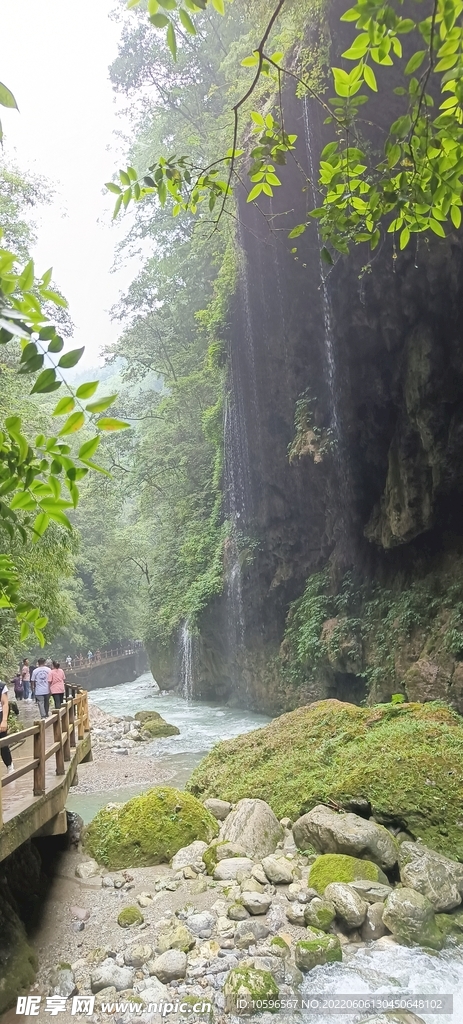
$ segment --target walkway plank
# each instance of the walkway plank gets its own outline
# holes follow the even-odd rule
[[[64,810],[69,789],[76,774],[78,764],[91,758],[91,740],[89,728],[86,693],[77,699],[76,720],[82,738],[76,741],[76,746],[67,749],[66,734],[56,728],[58,723],[51,718],[45,722],[45,742],[40,759],[40,794],[34,796],[34,775],[37,781],[37,765],[31,770],[17,778],[7,776],[5,767],[2,761],[0,780],[3,823],[0,827],[0,862],[25,841],[45,827]],[[19,745],[14,733],[11,737],[11,748],[15,769],[22,770],[30,766],[37,754],[36,731],[30,736],[31,726],[39,721],[37,705],[33,703],[21,706],[20,716],[25,728],[25,738]],[[57,744],[58,734],[61,738]]]

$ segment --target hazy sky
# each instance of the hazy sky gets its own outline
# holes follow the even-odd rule
[[[39,241],[34,255],[39,273],[53,265],[55,279],[69,302],[71,315],[76,327],[75,342],[87,346],[87,361],[94,361],[100,348],[117,337],[119,327],[110,323],[109,310],[119,293],[134,276],[138,267],[133,265],[110,274],[115,245],[122,229],[111,227],[112,197],[103,194],[103,183],[111,179],[114,168],[120,166],[120,142],[112,136],[115,130],[126,130],[127,124],[117,113],[123,102],[115,99],[108,77],[108,66],[116,55],[121,25],[108,19],[115,0],[1,0],[1,62],[0,79],[14,92],[20,112],[1,109],[4,134],[4,157],[14,159],[20,168],[32,170],[46,176],[56,185],[56,197],[52,206],[42,208],[39,219]]]

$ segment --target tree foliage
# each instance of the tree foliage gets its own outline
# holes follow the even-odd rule
[[[9,187],[1,200],[0,211],[5,218],[8,243],[19,241],[19,255],[14,246],[0,248],[0,346],[10,346],[18,374],[25,376],[25,382],[32,377],[31,395],[48,395],[62,388],[67,393],[52,410],[57,420],[57,430],[46,429],[35,436],[28,431],[14,407],[7,409],[0,425],[0,529],[9,542],[38,542],[52,522],[71,531],[68,510],[75,508],[79,497],[79,483],[90,469],[99,469],[93,459],[100,441],[101,431],[118,430],[129,425],[115,418],[98,415],[108,410],[116,395],[89,402],[98,387],[98,380],[84,384],[74,392],[64,372],[77,365],[83,353],[83,348],[64,351],[64,340],[49,313],[50,308],[66,309],[67,301],[52,285],[52,269],[38,276],[27,249],[33,238],[30,229],[23,219],[24,207],[40,198],[40,186],[14,177],[4,169],[3,178]],[[0,555],[0,607],[14,614],[20,626],[20,639],[25,640],[32,628],[41,644],[45,641],[43,630],[48,618],[28,597],[21,596],[21,577],[17,565],[8,553]],[[97,432],[74,452],[67,439],[85,427],[96,428]],[[7,87],[0,83],[0,105],[16,108],[16,101]],[[0,242],[4,240],[4,229],[0,225]]]
[[[405,248],[413,235],[428,231],[445,238],[445,225],[460,227],[463,177],[463,31],[461,20],[463,6],[460,0],[433,0],[433,4],[420,3],[417,13],[403,10],[403,1],[361,0],[343,13],[341,21],[355,23],[356,35],[342,55],[345,62],[353,62],[353,68],[331,67],[335,96],[328,99],[311,87],[309,78],[296,72],[290,52],[272,52],[271,41],[279,23],[290,17],[290,0],[273,0],[260,40],[240,64],[250,70],[250,82],[231,108],[234,124],[228,150],[216,149],[212,160],[199,167],[191,155],[179,157],[175,154],[158,156],[140,175],[133,166],[120,173],[120,182],[108,183],[108,188],[117,194],[115,216],[131,202],[155,197],[163,207],[168,202],[175,217],[182,210],[195,214],[205,201],[216,227],[232,198],[233,185],[247,172],[249,180],[248,202],[256,202],[261,195],[270,197],[281,182],[277,166],[286,162],[298,138],[285,127],[281,102],[282,85],[294,79],[305,93],[316,98],[325,110],[335,135],[322,152],[317,180],[310,184],[322,201],[308,213],[319,221],[326,260],[332,261],[331,251],[347,253],[352,243],[368,242],[373,250],[384,233],[399,233],[400,249]],[[381,152],[369,142],[364,106],[378,89],[375,67],[381,69],[380,90],[386,101],[393,93],[401,98],[397,115],[385,130]],[[175,16],[182,14],[178,0],[155,1],[147,10],[155,30],[167,27],[169,48],[176,60]],[[269,77],[279,114],[249,109],[249,100],[256,95],[263,76]],[[250,115],[257,138],[252,148],[238,149],[239,136],[246,137],[246,127],[240,124],[241,113]],[[310,221],[292,227],[288,237],[295,238],[309,227]],[[187,2],[192,11],[206,10],[207,2]],[[226,14],[223,2],[213,4],[220,14]]]

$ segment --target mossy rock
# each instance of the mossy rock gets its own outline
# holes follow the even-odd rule
[[[141,739],[152,739],[180,734],[179,728],[166,722],[166,721],[159,716],[154,719],[150,718],[143,723],[141,731]]]
[[[157,711],[145,710],[136,713],[134,717],[137,722],[144,723],[150,720],[161,719],[161,715]]]
[[[317,928],[327,933],[336,916],[335,907],[327,900],[315,898],[305,907],[304,919],[307,926]]]
[[[359,880],[367,880],[388,884],[388,879],[377,865],[370,861],[357,859],[348,855],[336,854],[325,854],[317,857],[310,868],[308,879],[308,885],[323,895],[326,886],[332,882],[341,882],[348,883]]]
[[[128,928],[133,926],[142,924],[144,922],[144,918],[138,906],[133,905],[125,908],[118,914],[117,922],[121,928]]]
[[[317,966],[329,963],[342,961],[342,952],[339,937],[333,934],[326,934],[322,931],[315,928],[308,929],[307,938],[296,943],[295,952],[295,956],[296,966],[305,973]]]
[[[463,799],[463,719],[439,702],[390,704],[365,708],[334,700],[324,700],[283,715],[262,728],[216,745],[195,769],[188,784],[188,790],[200,798],[219,797],[233,803],[251,794],[268,802],[279,819],[287,815],[292,821],[318,804],[332,802],[344,806],[359,798],[370,800],[375,818],[381,822],[396,821],[413,836],[421,839],[433,849],[463,861],[463,832],[460,825]]]
[[[276,935],[271,939],[270,944],[271,950],[273,954],[281,958],[285,959],[290,957],[291,953],[290,947],[286,941],[280,936]]]
[[[170,861],[177,851],[196,840],[211,841],[218,833],[218,822],[194,796],[169,787],[156,787],[118,807],[101,809],[88,826],[84,835],[85,849],[100,863],[113,870],[129,867],[152,865]]]
[[[205,850],[202,856],[203,863],[205,864],[208,875],[212,876],[218,861],[217,851],[219,847],[226,846],[230,847],[229,851],[227,851],[227,857],[232,858],[237,857],[241,857],[245,854],[234,852],[232,844],[225,840],[220,841],[211,843],[207,850]]]
[[[238,967],[231,970],[226,978],[224,986],[225,1008],[228,1013],[237,1013],[237,1003],[239,999],[239,1014],[253,1014],[259,1011],[259,1007],[254,1004],[260,1002],[267,1004],[262,1007],[262,1011],[278,1012],[271,1005],[272,1001],[276,1001],[280,993],[276,982],[271,972],[251,967],[247,968]]]

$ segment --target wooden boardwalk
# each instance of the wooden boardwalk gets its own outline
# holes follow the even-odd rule
[[[1,760],[0,813],[0,861],[33,835],[57,834],[66,830],[65,802],[79,763],[92,757],[87,693],[74,686],[67,686],[67,698],[61,709],[52,713],[48,719],[40,721],[36,704],[21,703],[22,731],[0,740],[0,748],[9,745],[13,756],[15,771],[8,776]]]

